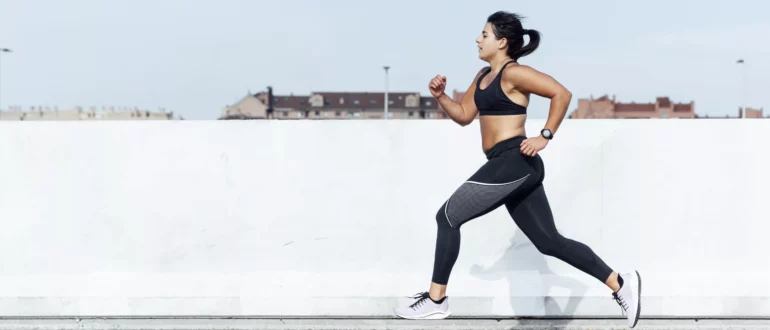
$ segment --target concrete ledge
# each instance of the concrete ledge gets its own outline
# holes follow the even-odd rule
[[[342,315],[375,319],[392,315],[392,309],[411,301],[407,297],[428,288],[435,255],[436,212],[456,188],[485,163],[477,122],[463,129],[445,121],[271,121],[117,122],[0,122],[0,315],[11,317],[106,317],[153,316],[182,319],[188,316],[260,318],[266,316],[323,318]],[[588,245],[615,271],[639,270],[643,279],[643,317],[770,317],[770,269],[766,188],[770,183],[770,157],[761,141],[770,141],[770,120],[646,120],[566,120],[556,141],[541,153],[546,165],[546,189],[560,234]],[[541,254],[503,207],[463,226],[461,250],[453,269],[448,293],[455,317],[509,318],[513,317],[614,318],[621,312],[601,282],[558,259]],[[539,132],[546,120],[527,121],[527,132]]]
[[[414,321],[395,319],[221,319],[198,318],[186,319],[165,319],[161,318],[147,319],[132,318],[124,319],[101,318],[87,319],[43,319],[0,319],[0,329],[78,329],[147,329],[182,330],[205,329],[209,330],[222,329],[373,329],[448,329],[452,330],[471,329],[626,329],[625,320],[591,319],[526,319],[522,320],[454,319],[435,321]],[[770,319],[710,319],[706,320],[686,319],[642,319],[635,329],[770,329]]]

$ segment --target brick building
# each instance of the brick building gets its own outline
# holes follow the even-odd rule
[[[674,103],[667,97],[658,97],[654,103],[624,103],[616,102],[614,95],[611,99],[606,95],[597,99],[591,98],[578,100],[578,108],[567,117],[572,119],[595,118],[625,118],[629,119],[648,118],[696,118],[694,110],[694,102],[684,103]]]
[[[722,116],[712,116],[706,115],[702,116],[696,115],[696,118],[703,119],[738,119],[742,118],[742,108],[739,107],[737,111],[737,115],[735,116],[726,115]],[[746,110],[746,118],[770,118],[770,116],[764,116],[763,112],[763,108],[758,109],[748,108]]]
[[[766,118],[770,118],[770,115],[769,117],[765,117],[763,114],[763,108],[758,109],[754,109],[746,107],[746,118]],[[743,109],[739,108],[738,113],[738,117],[742,117],[742,110]]]

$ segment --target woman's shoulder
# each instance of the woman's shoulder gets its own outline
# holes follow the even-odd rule
[[[535,74],[540,72],[530,66],[516,63],[517,64],[507,66],[502,74],[502,77],[507,80],[519,78],[531,77]]]
[[[514,72],[526,70],[532,70],[534,69],[530,66],[516,62],[515,61],[513,62],[509,62],[509,64],[505,66],[504,71],[507,72]]]

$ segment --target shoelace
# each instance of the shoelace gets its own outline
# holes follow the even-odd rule
[[[418,299],[416,302],[409,306],[414,310],[415,310],[420,306],[426,302],[429,297],[429,293],[427,292],[421,292],[423,293],[419,293],[409,298]]]
[[[623,298],[623,297],[617,294],[618,293],[613,293],[613,298],[618,304],[622,309],[623,314],[625,315],[628,309],[628,306],[626,302]]]

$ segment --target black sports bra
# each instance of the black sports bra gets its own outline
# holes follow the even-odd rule
[[[502,90],[500,80],[505,68],[512,61],[506,63],[495,78],[486,89],[482,90],[480,84],[482,80],[491,70],[491,68],[479,77],[476,85],[476,89],[474,95],[474,100],[479,112],[479,116],[492,115],[518,115],[527,113],[527,108],[513,102]]]

